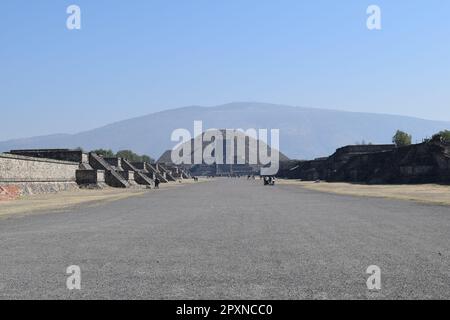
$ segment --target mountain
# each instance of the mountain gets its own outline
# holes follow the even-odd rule
[[[220,129],[229,128],[253,128],[280,129],[280,150],[290,158],[307,159],[329,155],[338,147],[363,141],[374,143],[389,143],[397,128],[413,135],[413,141],[419,141],[441,130],[450,128],[450,122],[434,121],[402,116],[351,112],[260,103],[245,103],[241,102],[211,107],[194,106],[168,110],[111,124],[95,129],[71,135],[64,134],[12,140],[0,143],[0,151],[8,151],[12,149],[33,148],[72,148],[81,147],[86,150],[101,148],[110,148],[114,150],[129,149],[141,154],[146,153],[157,159],[165,151],[174,147],[177,143],[170,140],[172,131],[178,128],[185,128],[193,134],[193,121],[203,120],[203,129],[214,128]]]

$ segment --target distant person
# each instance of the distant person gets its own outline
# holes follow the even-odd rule
[[[264,185],[274,185],[275,183],[275,178],[271,176],[264,176],[263,181],[264,181]]]
[[[155,189],[159,189],[160,179],[159,178],[155,178],[154,182],[155,184]]]

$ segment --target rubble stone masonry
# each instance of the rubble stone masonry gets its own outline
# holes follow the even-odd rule
[[[79,167],[79,163],[47,159],[35,158],[6,154],[0,154],[0,183],[5,182],[76,182],[76,171]]]

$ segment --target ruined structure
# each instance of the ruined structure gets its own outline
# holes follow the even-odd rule
[[[143,174],[150,178],[153,182],[157,177],[162,183],[166,183],[169,181],[165,178],[164,174],[157,170],[152,164],[145,162],[132,162],[132,165]]]
[[[80,150],[60,149],[33,149],[31,150],[11,150],[10,154],[43,159],[50,159],[74,163],[78,166],[74,173],[77,184],[83,187],[98,188],[102,188],[106,186],[106,181],[107,173],[105,168],[101,167],[93,168],[91,165],[91,159],[90,155]]]
[[[396,148],[390,151],[378,152],[355,155],[344,164],[341,168],[328,178],[329,181],[343,181],[363,183],[378,184],[442,183],[446,184],[450,183],[450,144],[446,144],[438,141],[432,141]]]
[[[189,170],[190,175],[195,176],[224,176],[237,175],[241,176],[250,175],[259,175],[261,166],[260,165],[240,164],[215,164],[211,165],[203,164],[199,164],[195,165],[192,165]]]
[[[162,165],[165,169],[166,172],[169,172],[170,176],[174,178],[175,179],[186,179],[190,177],[190,175],[185,169],[180,166],[176,166],[172,164],[168,163],[157,163],[161,166]]]
[[[278,177],[292,179],[299,179],[308,181],[312,181],[324,179],[325,175],[328,158],[319,158],[314,160],[306,161],[298,161],[294,160],[282,162],[280,164],[280,168],[277,175]]]
[[[222,130],[211,130],[216,134],[223,137],[216,146],[214,140],[205,139],[206,132],[191,140],[177,147],[174,154],[183,155],[185,150],[189,150],[189,155],[185,158],[188,163],[177,164],[177,167],[184,167],[188,175],[197,176],[217,176],[240,175],[255,175],[260,173],[260,169],[265,165],[261,163],[259,152],[265,150],[267,154],[272,154],[271,147],[264,142],[247,135],[243,132],[234,130],[220,129]],[[172,158],[172,150],[166,150],[156,162],[165,166],[170,166],[174,165]],[[215,161],[206,163],[203,158],[196,162],[196,154],[203,156],[203,151],[214,145],[214,150],[211,155]],[[272,150],[277,152],[280,161],[287,161],[289,158],[277,150]],[[238,147],[242,154],[238,155]],[[221,159],[217,160],[220,154]]]
[[[80,163],[89,163],[88,154],[80,150],[60,149],[28,149],[26,150],[12,150],[8,153],[12,154],[30,157],[50,159]]]
[[[9,153],[0,153],[0,200],[15,198],[22,194],[27,194],[53,192],[81,188],[103,188],[107,187],[126,188],[134,187],[147,188],[154,186],[154,179],[159,178],[161,182],[175,181],[175,179],[183,177],[184,170],[176,166],[171,166],[169,170],[160,164],[152,165],[145,162],[132,163],[126,159],[120,158],[104,158],[94,153],[85,153],[80,150],[58,149],[34,149],[32,150],[13,150]]]
[[[147,171],[143,169],[139,169],[136,167],[129,161],[127,159],[114,157],[116,158],[104,158],[108,163],[126,179],[132,184],[135,184],[147,186],[153,186],[154,184],[153,179],[146,175]],[[131,171],[134,174],[130,174]]]
[[[107,187],[107,185],[105,181],[105,171],[103,170],[85,169],[80,169],[76,171],[76,181],[79,186],[85,188],[103,188]]]
[[[73,162],[50,159],[36,158],[10,154],[0,153],[0,198],[14,198],[20,195],[27,194],[54,192],[60,191],[77,189],[76,176],[76,172],[79,167],[79,163]]]
[[[173,176],[171,172],[167,169],[160,163],[156,163],[155,165],[156,169],[157,170],[164,176],[167,181],[176,181],[175,177]]]
[[[317,159],[310,161],[292,161],[282,163],[278,176],[283,178],[300,179],[309,181],[322,180],[333,182],[350,182],[374,184],[396,184],[419,183],[450,183],[450,144],[444,142],[437,138],[423,143],[400,147],[393,145],[366,145],[348,146],[338,149],[331,157]]]
[[[105,172],[105,180],[106,184],[112,187],[122,188],[126,188],[131,186],[130,182],[120,174],[118,172],[115,167],[109,164],[105,159],[98,155],[94,153],[89,153],[89,164],[93,170],[100,170]]]

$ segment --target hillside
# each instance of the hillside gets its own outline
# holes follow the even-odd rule
[[[173,129],[186,128],[192,133],[194,120],[203,120],[203,129],[214,128],[255,128],[280,129],[280,150],[290,158],[307,159],[329,155],[338,147],[362,141],[376,143],[389,143],[394,132],[399,129],[412,133],[414,141],[420,141],[438,131],[450,128],[450,122],[432,121],[402,116],[349,112],[259,103],[233,103],[214,107],[205,107],[195,106],[173,109],[115,123],[106,126],[72,135],[62,134],[21,139],[0,142],[0,151],[25,148],[72,148],[81,147],[87,150],[102,148],[110,148],[114,150],[131,149],[140,154],[148,154],[155,158],[159,158],[161,154],[175,145],[170,139]]]

